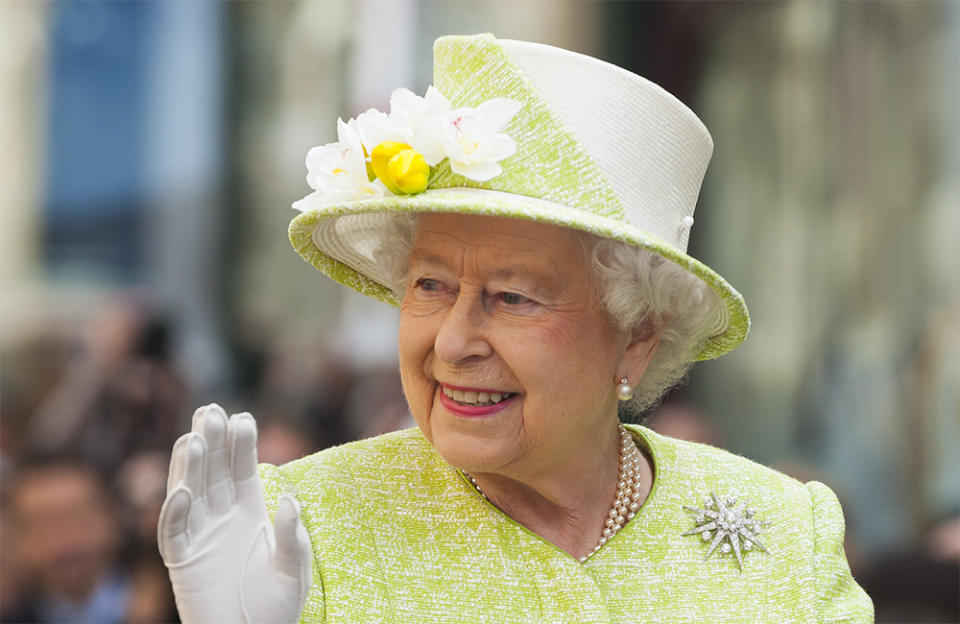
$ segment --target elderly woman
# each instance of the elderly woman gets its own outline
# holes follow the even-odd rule
[[[293,206],[303,212],[290,225],[291,240],[300,255],[338,282],[400,307],[399,354],[403,388],[417,428],[332,448],[283,466],[255,466],[255,423],[246,413],[228,418],[216,405],[197,410],[192,431],[175,444],[168,494],[159,528],[160,544],[185,622],[535,622],[870,621],[871,601],[853,581],[843,553],[843,517],[835,495],[821,483],[803,483],[718,449],[667,438],[618,418],[650,407],[696,360],[717,357],[740,343],[748,330],[748,315],[740,295],[712,270],[685,254],[696,196],[712,149],[710,135],[692,112],[656,85],[607,63],[557,48],[484,36],[442,38],[436,43],[434,84],[422,98],[402,89],[393,94],[389,115],[373,110],[338,125],[338,143],[312,149],[306,160],[313,193]]]

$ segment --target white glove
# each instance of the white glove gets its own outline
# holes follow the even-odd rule
[[[256,423],[250,414],[236,414],[228,420],[222,408],[214,404],[196,410],[191,431],[178,439],[173,448],[166,499],[161,510],[158,527],[159,550],[168,569],[183,624],[289,624],[298,621],[311,581],[311,551],[308,536],[299,518],[299,504],[291,495],[280,498],[275,525],[271,527],[257,470],[256,444]]]

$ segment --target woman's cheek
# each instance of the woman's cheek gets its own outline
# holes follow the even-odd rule
[[[581,339],[586,328],[580,326],[575,323],[569,322],[555,314],[543,314],[533,318],[516,318],[508,320],[506,324],[512,325],[518,334],[522,334],[532,344],[537,344],[544,350],[561,349]]]
[[[414,355],[406,351],[402,342],[400,348],[400,369],[401,383],[406,401],[416,422],[421,423],[426,422],[433,405],[435,383],[424,373],[427,366],[425,358]]]

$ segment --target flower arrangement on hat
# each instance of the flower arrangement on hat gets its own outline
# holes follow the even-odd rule
[[[713,144],[707,130],[690,109],[655,84],[602,61],[550,46],[478,36],[441,38],[435,45],[434,84],[422,98],[403,88],[393,92],[388,114],[373,109],[337,125],[339,141],[311,149],[306,159],[311,194],[298,202],[288,233],[295,250],[316,268],[349,288],[399,307],[398,360],[404,398],[417,427],[329,449],[283,466],[256,466],[256,424],[249,414],[228,415],[216,405],[202,407],[172,453],[169,492],[159,522],[158,536],[184,622],[390,621],[479,622],[795,621],[798,613],[817,621],[870,621],[870,600],[854,582],[843,554],[843,517],[835,495],[822,483],[803,483],[725,451],[660,435],[620,415],[651,406],[697,360],[719,357],[743,341],[750,323],[742,296],[720,275],[685,252],[694,209]]]
[[[451,170],[469,179],[484,182],[499,175],[502,169],[498,162],[516,153],[516,142],[501,131],[520,109],[520,103],[508,98],[493,98],[476,107],[452,107],[450,101],[431,85],[423,98],[404,88],[397,89],[391,94],[389,115],[372,108],[347,122],[337,121],[338,142],[312,148],[307,155],[307,181],[314,192],[293,204],[293,208],[305,212],[320,206],[381,197],[385,195],[414,195],[428,189],[432,168],[442,161],[448,161]]]

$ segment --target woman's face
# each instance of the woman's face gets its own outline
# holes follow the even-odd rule
[[[490,472],[512,475],[551,470],[551,465],[582,452],[597,436],[608,435],[616,416],[615,386],[625,364],[624,353],[631,341],[628,332],[618,329],[599,306],[585,242],[573,231],[545,224],[485,216],[436,214],[421,216],[409,257],[409,274],[401,310],[399,348],[402,383],[411,411],[421,430],[447,462],[472,473]]]

